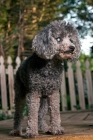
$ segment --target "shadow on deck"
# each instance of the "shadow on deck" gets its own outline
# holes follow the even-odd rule
[[[50,135],[46,135],[40,132],[38,138],[31,138],[31,140],[60,140],[93,140],[93,111],[77,111],[71,112],[72,111],[68,112],[61,112],[62,127],[63,126],[65,130],[65,135],[55,136]],[[23,123],[23,135],[20,137],[13,137],[9,136],[9,133],[12,128],[13,122],[12,118],[11,120],[0,121],[0,140],[22,140],[26,138],[24,138],[25,128],[26,130],[27,117],[25,117]],[[49,123],[49,116],[47,116],[47,119]]]

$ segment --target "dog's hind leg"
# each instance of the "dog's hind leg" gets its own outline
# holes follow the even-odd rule
[[[12,131],[10,133],[11,136],[17,136],[21,135],[22,131],[21,125],[23,117],[23,110],[25,105],[26,99],[26,94],[23,92],[25,92],[24,87],[23,87],[21,82],[17,81],[16,80],[15,87],[15,107],[14,122],[14,127]]]
[[[41,98],[40,103],[39,116],[38,114],[39,127],[43,132],[47,132],[49,128],[47,124],[45,118],[46,120],[46,115],[48,111],[48,99],[46,98]]]

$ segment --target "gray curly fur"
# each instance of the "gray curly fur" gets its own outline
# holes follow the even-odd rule
[[[36,137],[38,134],[38,126],[40,127],[42,131],[51,133],[52,134],[63,134],[65,130],[61,127],[61,123],[59,107],[59,89],[61,84],[62,70],[63,69],[62,62],[63,59],[66,59],[70,61],[77,61],[80,53],[80,43],[77,30],[70,24],[66,24],[66,23],[59,20],[60,21],[56,21],[52,22],[48,25],[35,36],[33,40],[32,45],[33,55],[29,57],[25,60],[23,62],[19,68],[16,74],[15,81],[15,108],[14,125],[14,129],[9,133],[12,135],[21,135],[21,125],[23,114],[22,116],[25,103],[27,97],[28,111],[28,120],[26,132],[26,137]],[[50,126],[48,126],[45,120],[46,116],[46,115],[49,110],[50,114]],[[69,51],[69,46],[74,46],[75,50],[73,52]],[[56,40],[60,37],[61,38],[60,42]]]

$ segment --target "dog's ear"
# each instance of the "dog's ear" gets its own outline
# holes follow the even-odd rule
[[[48,28],[44,28],[40,33],[35,36],[32,42],[32,50],[40,57],[46,59],[52,59],[53,57],[56,53],[56,47],[54,47],[58,44],[57,43],[54,39],[51,34],[52,34],[51,29],[50,28],[46,29]]]

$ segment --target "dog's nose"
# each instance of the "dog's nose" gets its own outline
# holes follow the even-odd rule
[[[72,51],[73,52],[75,48],[74,46],[69,46],[70,51]]]

